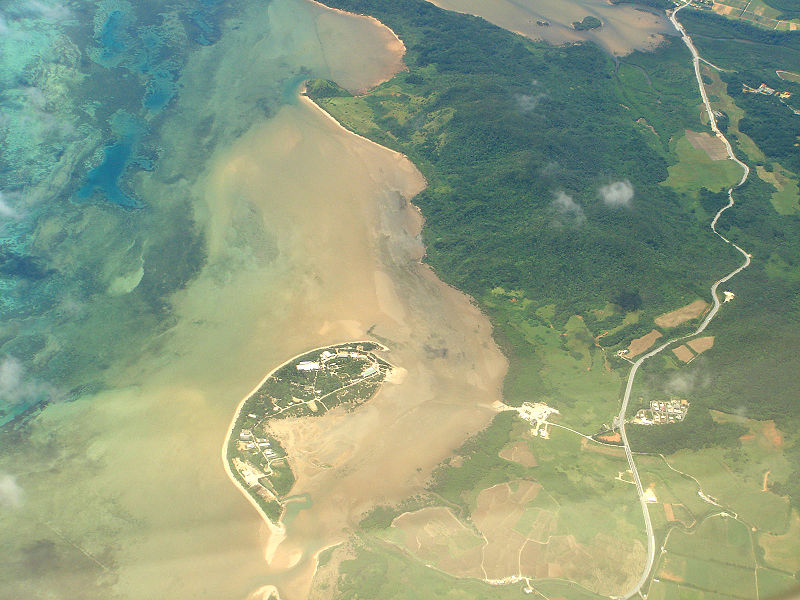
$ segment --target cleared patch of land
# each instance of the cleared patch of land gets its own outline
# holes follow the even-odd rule
[[[628,358],[631,358],[643,353],[652,347],[659,338],[663,335],[660,331],[654,329],[647,334],[641,337],[633,339],[628,346],[628,352],[624,355]]]
[[[443,507],[429,507],[410,513],[406,513],[396,518],[391,525],[399,531],[399,539],[408,551],[426,563],[461,577],[481,577],[481,548],[483,540],[454,516],[450,509]]]
[[[694,355],[685,344],[671,350],[678,359],[684,362],[688,362],[694,358]]]
[[[776,73],[781,79],[789,81],[796,83],[800,83],[800,74],[792,72],[781,70],[777,70]]]
[[[780,534],[767,534],[759,536],[759,543],[764,551],[764,560],[767,565],[791,572],[797,572],[800,568],[800,516],[796,510],[790,515],[789,526],[785,532]]]
[[[728,158],[726,149],[722,140],[706,132],[697,132],[686,129],[685,134],[688,141],[695,149],[704,151],[712,161],[726,160]]]
[[[713,191],[722,191],[737,183],[741,176],[741,169],[732,161],[716,160],[711,158],[705,148],[698,148],[691,143],[688,135],[672,141],[668,144],[679,160],[668,168],[669,175],[664,184],[680,192],[694,195],[701,186]]]
[[[764,166],[759,165],[756,167],[759,178],[773,186],[776,191],[771,195],[770,200],[773,206],[778,213],[782,215],[790,215],[800,213],[800,187],[796,178],[790,172],[783,169],[780,165],[773,163],[772,169],[768,171]]]
[[[654,319],[655,323],[660,327],[665,328],[674,327],[696,318],[703,314],[709,305],[703,300],[698,299],[690,304],[659,316]]]
[[[501,579],[519,571],[518,556],[528,537],[515,529],[526,511],[526,505],[535,499],[541,488],[538,484],[528,481],[519,480],[494,486],[480,492],[477,499],[477,506],[472,515],[472,520],[485,537],[488,543],[484,549],[483,567],[489,579]]]
[[[714,336],[702,336],[704,337],[697,338],[690,340],[687,344],[695,353],[700,354],[712,348],[714,344]]]
[[[529,445],[524,441],[520,441],[502,449],[499,454],[500,457],[510,461],[518,463],[526,467],[533,467],[538,464],[535,457],[531,451]]]

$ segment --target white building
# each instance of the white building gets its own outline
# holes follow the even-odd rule
[[[316,361],[300,361],[296,367],[298,371],[314,371],[320,369],[320,363]]]

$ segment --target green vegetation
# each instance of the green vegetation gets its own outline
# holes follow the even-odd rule
[[[352,600],[368,598],[372,600],[428,600],[432,598],[447,600],[477,600],[489,597],[499,600],[519,599],[522,584],[498,587],[491,586],[473,579],[459,579],[429,568],[394,548],[373,538],[363,538],[358,544],[355,558],[342,562],[335,595],[336,600]]]
[[[660,556],[655,571],[660,580],[682,589],[681,598],[686,594],[699,594],[704,598],[708,593],[725,597],[748,599],[757,597],[755,575],[756,563],[747,526],[730,518],[713,517],[707,519],[689,533],[678,530],[671,532],[666,547],[666,552]]]
[[[311,96],[318,98],[351,97],[351,93],[334,82],[322,79],[312,79],[307,81],[306,86],[306,93]]]
[[[670,143],[678,157],[679,162],[669,168],[669,176],[665,183],[677,190],[694,196],[700,189],[704,187],[711,191],[718,191],[727,190],[741,179],[743,169],[731,160],[712,160],[704,150],[696,148],[690,143],[686,136]]]
[[[562,420],[577,428],[599,428],[613,412],[627,364],[612,354],[653,328],[653,317],[700,297],[707,299],[709,283],[739,264],[740,257],[709,233],[708,220],[726,201],[725,187],[739,178],[732,163],[705,159],[684,138],[685,130],[704,131],[699,96],[688,53],[680,40],[669,40],[653,53],[634,53],[615,64],[591,44],[556,48],[520,39],[474,18],[448,13],[416,0],[329,0],[333,7],[376,16],[405,40],[409,70],[361,97],[313,97],[348,128],[407,154],[426,176],[429,187],[415,199],[426,218],[427,259],[443,279],[473,295],[493,321],[498,341],[511,362],[504,392],[508,404],[542,399],[562,410]],[[714,349],[685,366],[666,354],[644,364],[636,396],[661,395],[677,385],[693,404],[684,424],[631,431],[637,448],[671,452],[678,467],[699,477],[704,489],[764,531],[782,531],[788,512],[785,493],[800,501],[800,444],[786,444],[771,491],[763,492],[757,484],[765,459],[740,441],[743,424],[712,419],[710,409],[778,419],[785,431],[797,430],[794,401],[799,395],[800,356],[793,352],[800,334],[800,300],[796,293],[800,272],[800,221],[786,210],[778,215],[771,201],[778,188],[754,169],[749,182],[735,193],[737,205],[718,222],[719,230],[754,254],[754,264],[725,287],[737,295],[713,323]],[[680,15],[704,56],[727,71],[704,70],[704,78],[734,147],[754,165],[792,181],[798,173],[796,116],[777,97],[741,93],[742,83],[767,85],[799,95],[774,72],[798,64],[798,35],[761,30],[716,16],[687,11]],[[584,541],[598,532],[583,516],[604,514],[618,490],[621,506],[629,485],[591,474],[608,471],[622,459],[582,451],[570,434],[555,430],[544,454],[530,470],[499,458],[497,452],[518,435],[513,418],[502,415],[458,452],[462,458],[437,470],[430,489],[467,515],[482,488],[517,478],[538,481]],[[651,464],[651,473],[668,498],[683,498],[674,515],[688,525],[705,515],[688,482]],[[634,196],[613,206],[598,192],[611,181],[629,182]],[[678,583],[654,586],[654,597],[678,597]],[[639,525],[634,505],[624,516],[632,536]],[[371,514],[377,527],[392,514]],[[688,323],[669,332],[676,335],[690,330]],[[683,586],[686,593],[714,594]],[[703,170],[687,166],[700,158]]]
[[[501,458],[497,455],[510,440],[514,426],[519,426],[521,422],[513,412],[507,411],[497,415],[490,426],[469,440],[455,454],[461,457],[459,466],[453,466],[449,461],[434,471],[431,490],[453,505],[459,506],[466,513],[481,490],[509,480],[524,477],[526,469],[522,466]]]
[[[602,26],[601,20],[593,16],[585,16],[581,21],[577,21],[572,23],[574,29],[580,31],[589,30],[599,28]]]
[[[671,454],[682,449],[699,449],[714,446],[728,446],[738,444],[738,438],[746,432],[746,428],[735,423],[718,423],[713,420],[708,410],[698,403],[694,403],[689,410],[686,417],[682,422],[659,426],[652,426],[631,424],[626,427],[631,447],[634,451],[641,452]],[[658,399],[664,399],[662,394]]]
[[[763,0],[767,5],[781,12],[780,19],[789,19],[800,18],[800,7],[795,0]]]

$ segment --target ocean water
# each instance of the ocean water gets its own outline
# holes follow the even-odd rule
[[[329,257],[329,249],[304,243],[320,230],[341,233],[336,217],[358,198],[362,209],[349,208],[352,240],[373,240],[368,209],[386,189],[419,189],[420,177],[409,169],[390,170],[395,158],[372,160],[370,150],[347,151],[349,136],[297,100],[297,86],[306,77],[329,77],[356,88],[366,87],[398,69],[400,58],[388,32],[367,20],[334,13],[304,0],[221,2],[182,0],[171,2],[0,0],[0,138],[0,417],[0,499],[0,598],[240,598],[271,581],[263,559],[267,533],[257,514],[225,476],[219,451],[234,407],[260,377],[285,357],[352,331],[350,302],[309,305],[329,312],[314,316],[296,314],[297,305],[326,279],[314,273],[314,256]],[[291,210],[310,196],[327,211],[303,214],[301,228]],[[293,153],[293,148],[319,149],[323,140],[327,154],[342,157],[335,165],[316,152]],[[359,252],[370,283],[374,258]]]

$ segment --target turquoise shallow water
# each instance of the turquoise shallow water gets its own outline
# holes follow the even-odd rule
[[[175,323],[169,298],[197,274],[204,263],[204,226],[195,215],[196,200],[189,189],[214,151],[295,98],[299,82],[313,74],[325,76],[327,67],[308,6],[283,2],[224,2],[220,0],[178,0],[172,3],[120,0],[82,0],[66,4],[45,0],[38,2],[0,2],[0,139],[4,151],[0,155],[0,367],[11,364],[18,376],[0,388],[0,425],[49,400],[77,398],[87,390],[102,390],[118,361],[128,362],[137,349]],[[180,83],[191,56],[208,57],[208,78],[218,71],[230,80],[217,89],[210,80]],[[227,24],[260,20],[261,31],[236,24],[228,28],[229,36],[241,36],[242,57],[231,58],[238,41],[226,41],[226,50],[214,52]],[[270,39],[263,39],[272,19],[277,27]],[[257,43],[263,46],[260,56],[247,56]],[[178,100],[190,107],[176,114]],[[243,81],[245,67],[254,78]]]
[[[84,345],[94,343],[103,311],[112,320],[114,311],[103,291],[103,274],[131,261],[131,248],[141,249],[146,240],[171,235],[197,245],[197,233],[191,219],[174,219],[169,232],[152,227],[153,202],[142,198],[133,181],[141,172],[151,170],[158,159],[160,121],[177,95],[176,80],[192,48],[210,44],[218,37],[218,21],[226,16],[219,2],[177,2],[167,12],[157,3],[104,0],[69,3],[0,3],[0,76],[2,80],[0,133],[4,150],[0,159],[0,367],[14,364],[16,376],[0,389],[0,424],[44,401],[75,396],[88,386],[97,387],[104,364]],[[198,266],[177,258],[161,285],[117,307],[133,316],[151,313],[139,323],[154,326],[168,317],[162,298],[182,285]],[[105,335],[126,334],[136,317],[114,326],[109,320]],[[76,319],[95,330],[79,341]]]

